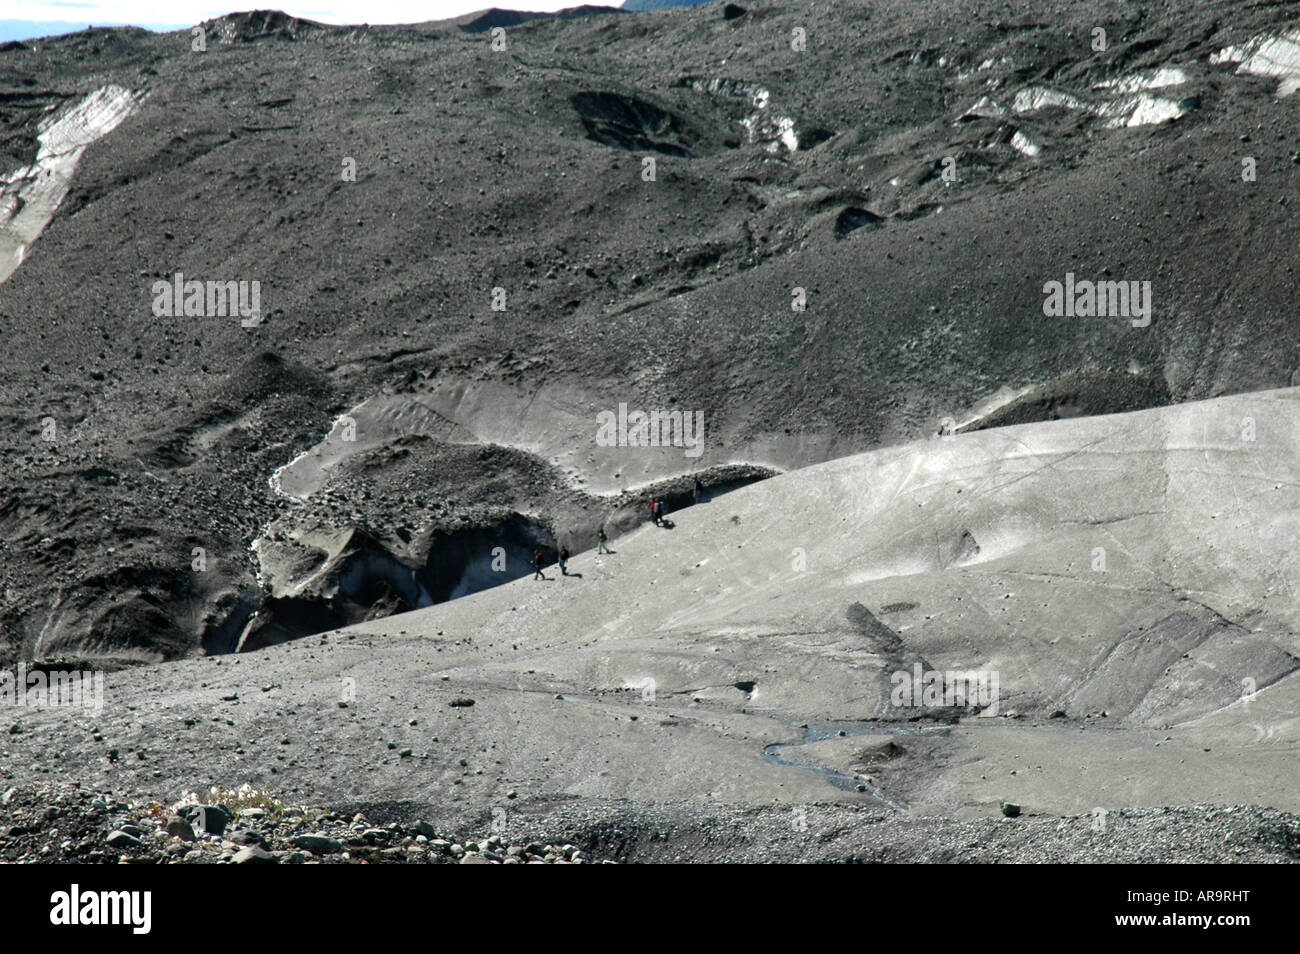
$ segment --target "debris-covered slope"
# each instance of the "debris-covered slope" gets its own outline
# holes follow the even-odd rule
[[[1255,804],[1294,812],[1300,653],[1295,576],[1297,388],[1123,414],[985,430],[847,457],[764,480],[615,538],[611,553],[579,552],[561,575],[556,569],[437,605],[260,650],[109,673],[102,711],[18,711],[5,746],[7,770],[20,782],[73,766],[85,784],[173,799],[156,786],[201,775],[226,788],[246,782],[312,803],[411,801],[434,804],[448,817],[514,802],[544,806],[565,799],[793,807],[831,801],[914,816],[989,817],[1005,802],[1056,818],[1158,806]]]
[[[1031,4],[1020,12],[973,0],[953,4],[713,5],[640,13],[594,10],[481,31],[472,20],[397,27],[327,27],[275,13],[236,14],[205,24],[201,36],[101,29],[0,50],[0,253],[23,259],[0,287],[0,481],[0,659],[31,658],[57,628],[59,654],[132,663],[227,645],[241,613],[262,603],[258,541],[266,530],[315,533],[271,479],[379,394],[442,418],[377,417],[382,435],[356,435],[370,457],[340,463],[347,486],[318,485],[337,532],[494,534],[504,512],[485,509],[486,462],[462,457],[451,482],[410,473],[407,492],[442,506],[401,527],[378,506],[385,467],[411,438],[497,445],[537,458],[517,473],[547,474],[544,493],[521,487],[507,509],[560,535],[586,533],[634,493],[734,464],[782,470],[947,429],[1115,411],[1288,384],[1298,363],[1292,241],[1297,4]],[[703,414],[703,454],[602,447],[596,415],[623,405]],[[257,315],[204,296],[192,315],[158,307],[178,273],[183,281],[257,284]],[[1120,283],[1133,297],[1099,317],[1084,297],[1047,315],[1050,283]],[[572,518],[573,487],[595,496],[584,519]]]

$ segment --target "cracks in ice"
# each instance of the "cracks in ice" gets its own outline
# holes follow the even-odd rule
[[[86,148],[116,128],[139,105],[140,97],[125,88],[108,84],[88,94],[72,107],[59,110],[43,118],[38,127],[39,150],[35,162],[5,174],[0,182],[0,284],[8,279],[23,262],[31,245],[41,234],[68,193],[76,167]]]
[[[1210,65],[1239,64],[1235,73],[1278,79],[1279,84],[1274,95],[1280,98],[1288,96],[1300,89],[1300,30],[1294,29],[1282,35],[1257,34],[1241,46],[1227,46],[1209,57]]]

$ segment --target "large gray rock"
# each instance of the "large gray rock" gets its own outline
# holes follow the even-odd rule
[[[305,834],[296,836],[292,840],[292,844],[296,847],[309,851],[315,854],[328,854],[338,852],[341,847],[340,841],[322,834]]]
[[[238,845],[247,846],[264,846],[266,843],[266,838],[260,833],[255,831],[243,829],[229,831],[225,836],[226,839]]]
[[[187,805],[180,810],[180,814],[191,824],[196,832],[222,836],[234,816],[224,805]]]
[[[236,853],[232,860],[232,864],[275,864],[279,861],[274,855],[259,846],[248,846]]]
[[[115,830],[110,832],[106,839],[107,843],[110,847],[121,848],[128,848],[141,846],[143,844],[141,840],[133,835],[121,830]]]
[[[193,828],[185,818],[179,815],[168,816],[165,826],[166,833],[171,837],[178,838],[186,842],[193,842],[197,839]]]

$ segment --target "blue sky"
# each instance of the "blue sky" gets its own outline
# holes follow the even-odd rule
[[[260,0],[242,5],[236,0],[93,0],[19,0],[0,15],[0,19],[32,21],[55,21],[74,24],[79,28],[89,25],[118,24],[173,24],[188,25],[237,10],[256,9],[280,9],[297,16],[334,24],[367,23],[373,24],[421,22],[446,18],[494,6],[519,10],[555,10],[580,4],[585,0],[304,0],[300,4],[287,0]],[[617,6],[622,0],[604,0],[608,5]]]

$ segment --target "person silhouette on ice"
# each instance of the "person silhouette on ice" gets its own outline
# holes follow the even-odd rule
[[[533,564],[535,568],[535,573],[534,580],[540,578],[544,580],[547,579],[542,570],[544,563],[544,557],[542,549],[538,548],[535,552],[533,559]]]
[[[607,547],[607,537],[604,525],[601,525],[598,530],[598,553],[606,553],[610,552]]]
[[[559,553],[558,562],[562,575],[568,576],[566,566],[570,555],[566,547],[562,547]]]

